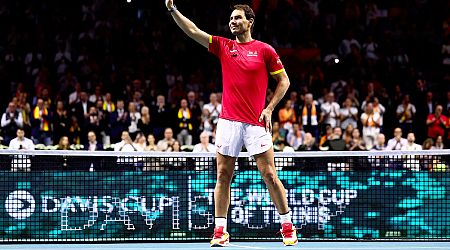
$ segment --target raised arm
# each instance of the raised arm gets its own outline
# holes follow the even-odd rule
[[[177,25],[191,38],[203,46],[203,47],[207,48],[209,47],[209,43],[210,35],[207,33],[201,30],[190,20],[180,13],[175,6],[173,2],[173,0],[165,0],[166,6],[171,14]]]

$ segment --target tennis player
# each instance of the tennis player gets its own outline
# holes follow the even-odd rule
[[[208,34],[198,28],[195,24],[180,13],[174,4],[173,0],[166,0],[166,6],[177,24],[188,36],[206,48],[220,59],[222,67],[223,83],[222,110],[216,131],[217,181],[214,194],[215,206],[215,227],[213,237],[210,243],[212,247],[228,246],[230,237],[227,231],[227,213],[230,202],[230,187],[233,174],[235,161],[243,145],[255,159],[259,170],[267,186],[272,200],[280,216],[284,246],[290,246],[297,244],[296,230],[293,225],[284,187],[277,175],[275,168],[271,131],[272,127],[271,118],[273,110],[285,94],[290,84],[289,79],[277,54],[270,45],[253,39],[251,34],[255,20],[255,15],[252,9],[247,5],[235,5],[230,17],[229,26],[231,33],[237,38],[233,40]],[[277,86],[274,96],[265,108],[265,99],[269,74],[276,80]]]

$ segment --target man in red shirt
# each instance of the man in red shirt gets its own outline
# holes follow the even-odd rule
[[[210,35],[200,29],[191,21],[182,15],[177,9],[172,0],[166,0],[166,6],[177,24],[186,34],[218,57],[222,65],[223,85],[222,110],[217,126],[216,136],[217,178],[214,197],[215,201],[215,227],[211,246],[226,246],[229,242],[229,235],[226,229],[227,223],[226,218],[230,200],[230,187],[233,174],[235,161],[243,145],[255,159],[259,170],[269,190],[270,196],[279,213],[282,226],[281,232],[284,245],[293,245],[297,244],[296,230],[292,223],[284,187],[276,174],[271,133],[272,126],[271,119],[273,110],[285,94],[290,84],[289,79],[277,54],[270,45],[253,39],[251,35],[255,18],[253,10],[247,5],[235,5],[230,17],[229,26],[232,34],[236,36],[235,40]],[[270,74],[278,82],[273,98],[265,108],[265,98]]]

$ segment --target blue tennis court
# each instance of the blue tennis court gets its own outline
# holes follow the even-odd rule
[[[300,242],[297,246],[291,247],[285,247],[279,242],[235,242],[225,249],[233,250],[252,249],[270,250],[285,249],[293,249],[295,248],[307,250],[404,250],[417,250],[450,249],[450,242],[332,242]],[[156,249],[160,250],[173,249],[210,249],[208,242],[203,243],[134,243],[112,244],[32,244],[0,245],[0,249],[8,250],[11,249],[30,250],[41,249],[59,249],[63,248],[68,250],[75,249],[103,249],[126,250]]]

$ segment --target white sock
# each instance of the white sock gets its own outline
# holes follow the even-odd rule
[[[281,215],[280,213],[279,217],[280,215],[280,220],[281,224],[287,223],[291,223],[292,224],[291,214],[290,210],[288,213]]]
[[[224,227],[224,232],[228,231],[227,230],[227,218],[220,217],[216,217],[215,220],[215,227],[220,227],[220,226]]]

